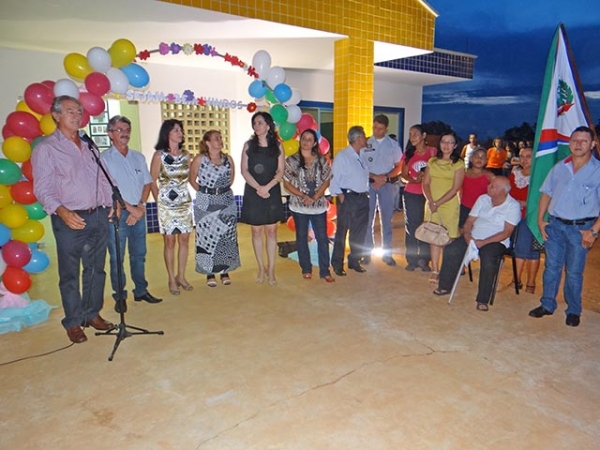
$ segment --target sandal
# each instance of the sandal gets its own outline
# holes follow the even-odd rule
[[[477,305],[476,309],[479,311],[488,311],[489,309],[488,305],[483,303],[477,303]]]
[[[302,276],[304,279],[309,280],[312,278],[312,274],[310,273],[303,273]]]
[[[175,280],[178,286],[179,286],[186,291],[191,291],[193,290],[193,286],[186,282],[186,283],[181,282],[176,276],[175,279]]]
[[[217,282],[215,278],[215,275],[207,275],[207,286],[211,287],[215,287],[217,286]]]
[[[445,289],[438,288],[434,290],[433,293],[438,296],[442,296],[450,294],[450,291],[449,291]]]
[[[523,285],[522,282],[518,282],[517,285],[518,289],[521,290],[523,289]],[[515,287],[515,281],[513,280],[508,287],[513,288]],[[534,287],[535,289],[535,286]]]
[[[429,278],[429,282],[433,284],[437,284],[438,282],[439,272],[435,271],[432,271]]]
[[[536,286],[534,285],[526,285],[526,287],[525,291],[528,293],[534,294]]]
[[[220,279],[223,285],[231,285],[232,282],[228,274],[226,273],[220,275]]]

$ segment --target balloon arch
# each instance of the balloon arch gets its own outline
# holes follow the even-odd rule
[[[105,98],[118,98],[140,92],[149,85],[150,78],[145,68],[135,61],[144,61],[155,55],[181,54],[222,58],[224,62],[242,68],[252,79],[247,91],[255,100],[247,104],[236,102],[251,113],[257,110],[269,111],[278,127],[278,133],[287,156],[298,150],[297,135],[309,127],[316,130],[320,140],[319,147],[322,154],[329,152],[330,145],[326,138],[320,136],[316,122],[310,114],[302,113],[298,105],[301,99],[301,93],[285,83],[286,75],[283,68],[271,65],[271,56],[264,50],[255,52],[251,67],[234,55],[221,54],[210,44],[194,44],[160,43],[157,49],[137,52],[133,43],[126,39],[117,39],[108,50],[100,47],[90,48],[87,54],[71,53],[64,57],[63,66],[68,77],[56,81],[46,80],[26,86],[22,100],[17,103],[15,110],[8,115],[2,130],[2,150],[4,157],[0,159],[0,277],[0,293],[25,294],[31,287],[31,275],[44,271],[49,265],[49,258],[36,244],[45,234],[44,226],[39,222],[47,215],[33,193],[33,178],[30,156],[39,140],[55,131],[56,126],[50,112],[54,96],[67,95],[79,99],[84,109],[82,128],[88,125],[90,117],[102,114],[105,109]],[[191,90],[186,90],[183,95],[158,93],[144,97],[148,100],[188,103],[207,104],[204,97],[197,98]]]

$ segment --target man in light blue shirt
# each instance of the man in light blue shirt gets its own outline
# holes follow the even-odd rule
[[[126,205],[126,209],[121,211],[119,222],[119,233],[120,255],[116,253],[116,237],[113,223],[109,223],[109,236],[108,247],[110,258],[110,275],[114,298],[116,302],[115,309],[118,313],[127,311],[127,293],[125,289],[126,279],[123,267],[123,256],[127,244],[129,254],[131,277],[134,284],[133,294],[135,301],[145,301],[149,303],[158,303],[163,300],[153,296],[147,291],[148,283],[145,277],[146,237],[145,205],[149,195],[152,179],[147,167],[145,157],[139,152],[129,149],[128,145],[131,132],[131,122],[126,116],[114,116],[108,122],[108,134],[113,145],[101,154],[101,158],[117,185],[122,195]],[[118,263],[122,275],[121,292],[119,292],[118,273]]]
[[[539,202],[538,225],[545,242],[546,255],[541,305],[529,312],[530,317],[540,318],[546,315],[552,315],[557,307],[556,299],[563,269],[565,273],[564,290],[564,297],[567,304],[566,315],[566,325],[576,327],[580,323],[583,276],[588,251],[597,240],[600,230],[600,161],[593,157],[592,152],[596,144],[592,130],[584,125],[575,129],[571,135],[569,146],[571,155],[558,163],[550,170],[540,190],[542,194]],[[546,213],[550,215],[546,221]]]
[[[373,135],[367,140],[367,147],[361,151],[361,157],[369,169],[370,189],[368,228],[365,238],[365,253],[363,259],[364,264],[370,263],[371,253],[374,247],[374,225],[376,213],[378,210],[381,228],[383,254],[382,261],[389,266],[396,266],[395,261],[392,256],[392,221],[395,208],[394,199],[396,192],[394,184],[398,182],[398,177],[401,171],[401,164],[402,150],[396,141],[387,136],[389,121],[387,116],[381,114],[374,117],[373,125]]]
[[[346,237],[349,233],[350,252],[348,256],[348,268],[360,273],[365,272],[359,261],[364,252],[363,245],[367,228],[369,205],[368,183],[369,173],[368,168],[361,159],[360,152],[366,145],[366,136],[362,126],[352,126],[348,132],[348,139],[350,146],[335,155],[332,168],[332,177],[330,185],[330,193],[338,197],[337,225],[331,261],[332,266],[336,275],[341,276],[346,276],[343,264],[344,258]]]

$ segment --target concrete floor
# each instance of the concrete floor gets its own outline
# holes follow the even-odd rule
[[[475,311],[475,284],[462,279],[454,302],[432,295],[427,274],[404,272],[402,216],[396,214],[397,267],[389,268],[375,258],[365,274],[351,273],[330,286],[319,279],[302,280],[297,262],[277,257],[278,286],[254,284],[256,270],[247,226],[239,225],[243,267],[232,274],[233,284],[210,289],[195,271],[191,254],[187,277],[196,288],[177,297],[168,294],[160,235],[150,235],[147,272],[152,293],[166,299],[159,305],[130,302],[127,323],[152,330],[164,330],[164,336],[134,336],[123,340],[112,362],[106,361],[116,338],[87,332],[89,341],[58,352],[0,367],[0,449],[93,449],[118,448],[148,450],[311,449],[598,449],[600,440],[600,305],[598,301],[600,249],[594,247],[587,264],[582,322],[578,328],[565,327],[562,298],[557,314],[539,320],[528,317],[527,312],[538,304],[539,295],[519,294],[505,287],[511,279],[510,264],[505,264],[495,305],[486,313]],[[60,324],[62,309],[55,309],[45,324],[0,336],[1,363],[54,350],[70,344]],[[55,264],[35,278],[30,295],[60,306]],[[107,287],[105,318],[117,321]],[[282,225],[279,240],[292,240],[291,232]],[[48,251],[54,261],[52,236],[47,236]]]

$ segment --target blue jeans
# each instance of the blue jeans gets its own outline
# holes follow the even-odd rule
[[[121,295],[122,299],[127,299],[127,291],[124,289],[126,284],[126,277],[123,268],[123,263],[126,247],[128,248],[131,276],[134,286],[133,293],[135,297],[140,297],[147,293],[147,289],[148,283],[145,277],[146,235],[146,223],[145,218],[130,226],[126,224],[126,220],[129,215],[128,211],[122,211],[119,223],[119,231],[121,258],[122,285],[123,289]],[[119,300],[118,289],[117,260],[114,223],[108,223],[108,247],[110,258],[110,276],[114,299]]]
[[[312,273],[312,265],[308,245],[308,237],[309,223],[311,223],[317,243],[319,267],[319,275],[321,278],[330,275],[329,240],[327,236],[326,213],[310,215],[292,212],[296,229],[296,240],[299,263],[303,274]]]
[[[394,211],[394,206],[395,186],[390,183],[386,183],[377,190],[370,187],[368,226],[364,244],[366,255],[370,255],[374,245],[374,224],[376,211],[379,210],[379,214],[382,236],[382,246],[384,256],[391,256],[392,252],[392,222]]]
[[[554,312],[557,307],[556,297],[558,293],[563,267],[565,271],[565,280],[563,288],[564,297],[567,304],[566,314],[581,315],[582,308],[581,303],[581,296],[583,281],[583,276],[588,250],[582,246],[582,237],[580,231],[588,229],[593,225],[594,220],[589,221],[583,225],[566,225],[551,216],[549,224],[545,227],[548,238],[545,242],[546,257],[545,262],[545,269],[543,275],[543,292],[541,300],[542,307],[550,312]]]
[[[62,325],[66,329],[76,326],[80,326],[99,315],[103,305],[104,288],[106,275],[104,270],[107,244],[107,238],[108,208],[99,208],[91,213],[77,212],[86,222],[85,228],[81,230],[74,230],[70,228],[55,214],[50,217],[56,242],[59,278],[59,287],[65,316],[62,320]],[[80,292],[80,276],[81,266],[83,266]]]

